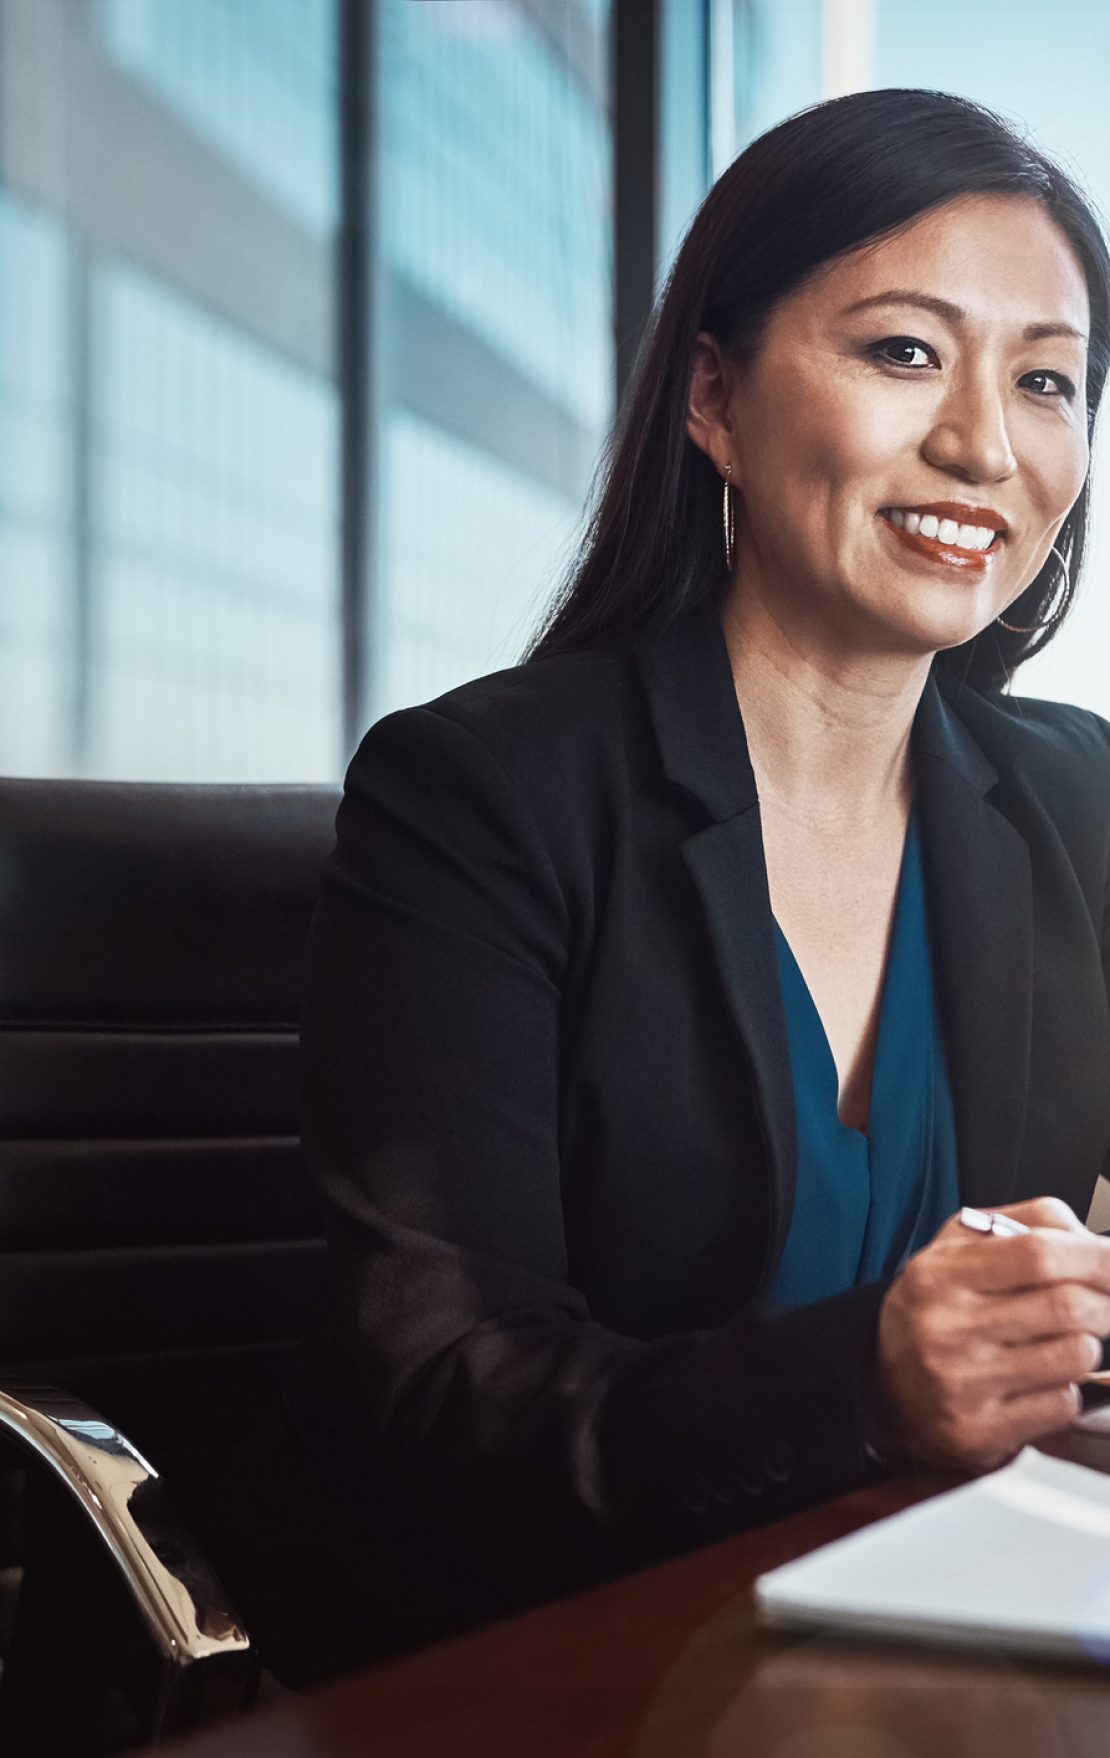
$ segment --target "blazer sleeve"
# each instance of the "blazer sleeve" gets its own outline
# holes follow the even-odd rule
[[[352,762],[310,944],[302,1031],[304,1141],[325,1208],[341,1337],[351,1353],[381,1459],[404,1494],[527,1594],[539,1597],[698,1543],[853,1485],[872,1472],[859,1417],[883,1286],[864,1287],[805,1310],[767,1318],[749,1305],[719,1329],[637,1341],[600,1325],[568,1277],[559,1138],[561,995],[575,930],[573,914],[528,802],[478,735],[435,708],[405,710],[377,724]]]

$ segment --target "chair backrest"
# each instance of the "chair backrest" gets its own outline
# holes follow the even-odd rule
[[[290,1347],[307,1327],[322,1284],[323,1251],[317,1208],[300,1165],[295,1111],[299,966],[322,861],[331,845],[338,790],[312,787],[157,785],[3,779],[0,783],[0,1376],[60,1383],[100,1408],[172,1479],[196,1454],[222,1450],[265,1397]]]

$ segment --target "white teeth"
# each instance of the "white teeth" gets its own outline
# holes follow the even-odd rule
[[[985,551],[991,547],[996,534],[993,528],[958,523],[952,519],[940,519],[935,515],[918,513],[899,508],[890,508],[885,512],[889,522],[910,534],[920,534],[937,540],[951,547],[957,547],[975,552]]]

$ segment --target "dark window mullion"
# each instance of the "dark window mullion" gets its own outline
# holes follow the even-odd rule
[[[614,317],[618,406],[623,398],[653,300],[658,244],[659,187],[659,102],[660,0],[613,0],[613,135],[615,194],[614,207]]]
[[[710,183],[710,0],[613,0],[613,125],[615,190],[614,305],[618,402],[623,397],[655,296],[675,245]]]
[[[339,7],[339,92],[341,215],[337,262],[338,368],[341,403],[341,539],[342,731],[345,758],[351,753],[365,725],[369,694],[369,637],[374,566],[375,390],[374,310],[376,174],[375,84],[377,0],[335,0]]]

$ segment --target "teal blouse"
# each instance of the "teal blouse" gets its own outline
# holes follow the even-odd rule
[[[881,1004],[867,1135],[843,1124],[837,1114],[839,1077],[815,1003],[783,932],[774,925],[790,1045],[798,1140],[796,1193],[789,1235],[768,1298],[779,1307],[803,1306],[884,1276],[926,1243],[959,1205],[955,1131],[952,1100],[935,999],[919,834],[912,816],[907,834]]]

